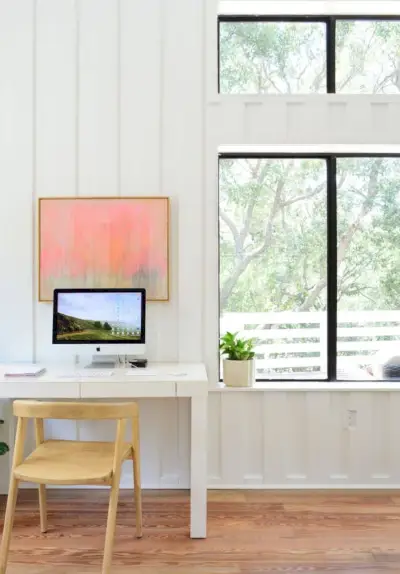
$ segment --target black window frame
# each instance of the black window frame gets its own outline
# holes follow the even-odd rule
[[[326,161],[327,175],[327,300],[327,377],[311,378],[312,382],[350,382],[337,379],[337,184],[337,159],[344,158],[396,158],[400,160],[400,153],[327,153],[287,153],[237,152],[231,153],[226,152],[218,154],[218,174],[220,174],[220,161],[226,159],[318,159]],[[219,186],[220,176],[218,175],[218,302],[220,298],[221,280],[220,265],[221,261],[220,240],[220,219],[219,215],[220,197],[220,191]],[[271,377],[269,378],[257,378],[257,382],[302,382],[308,379]],[[218,334],[220,338],[220,305],[218,304]],[[383,379],[375,382],[388,382]]]
[[[326,80],[327,94],[336,94],[336,22],[342,20],[365,21],[389,21],[400,22],[400,15],[312,15],[308,16],[288,15],[224,15],[222,14],[218,16],[217,31],[217,56],[218,60],[217,67],[217,72],[218,94],[221,94],[220,85],[220,52],[221,42],[220,27],[221,23],[238,22],[238,23],[247,22],[277,22],[275,23],[287,22],[320,23],[326,25]],[[230,95],[223,92],[222,95]]]

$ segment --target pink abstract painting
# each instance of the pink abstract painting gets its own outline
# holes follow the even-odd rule
[[[39,203],[39,301],[52,301],[54,288],[118,288],[141,287],[146,289],[148,300],[169,300],[169,253],[168,246],[169,224],[169,198],[40,198]]]

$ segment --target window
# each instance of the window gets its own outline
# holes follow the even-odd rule
[[[297,94],[334,92],[339,93],[396,94],[400,92],[400,19],[388,16],[382,17],[265,17],[221,16],[219,20],[219,78],[220,92],[226,94]]]
[[[229,21],[220,23],[220,85],[222,93],[259,93],[263,94],[320,93],[326,92],[326,24],[319,22],[273,22],[257,21],[243,22]]]
[[[400,157],[394,156],[262,156],[221,155],[219,164],[220,210],[220,332],[239,331],[256,339],[256,369],[258,379],[353,380],[400,378],[400,359],[397,365],[395,343],[400,340],[400,235],[398,223],[400,219]]]

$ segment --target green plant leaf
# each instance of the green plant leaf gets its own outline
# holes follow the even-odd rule
[[[9,453],[9,448],[7,444],[3,442],[0,442],[0,456],[6,454],[8,451]]]
[[[254,351],[253,351],[255,342],[254,339],[239,338],[237,333],[232,333],[228,332],[220,337],[220,345],[219,347],[222,355],[225,356],[230,360],[249,360],[254,358]]]

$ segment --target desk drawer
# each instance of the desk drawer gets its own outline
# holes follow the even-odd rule
[[[80,399],[80,386],[78,382],[44,382],[37,380],[22,382],[18,382],[11,379],[6,382],[0,382],[0,399],[46,399],[50,400],[65,399]]]
[[[119,398],[141,398],[176,397],[176,382],[154,382],[150,381],[142,382],[135,382],[129,381],[124,383],[116,382],[85,382],[81,383],[81,399],[98,398],[108,398],[112,399]]]

